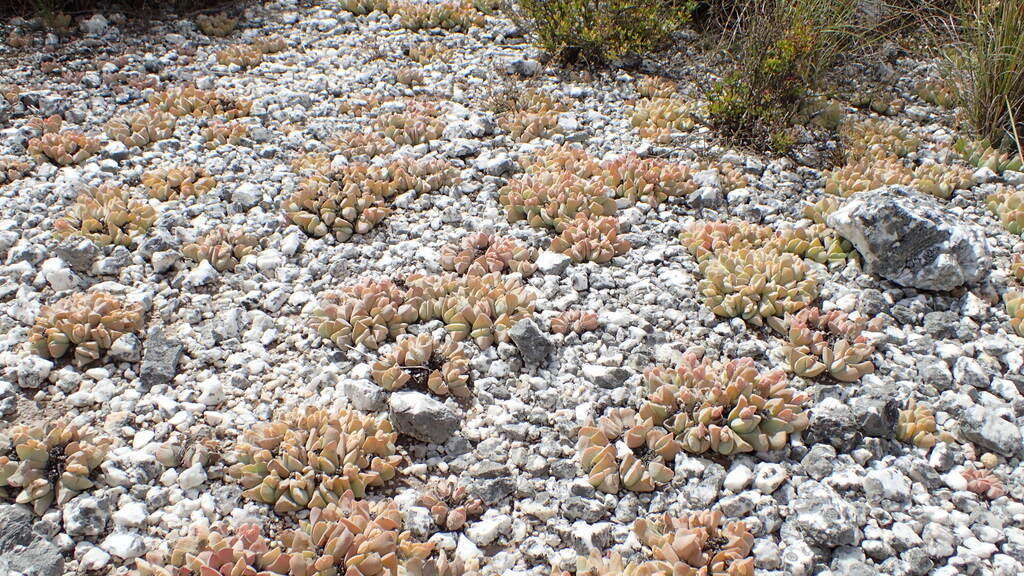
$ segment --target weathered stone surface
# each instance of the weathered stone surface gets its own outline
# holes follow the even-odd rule
[[[159,385],[169,384],[177,373],[179,361],[183,351],[183,347],[180,342],[167,338],[162,330],[157,329],[150,332],[145,343],[143,361],[141,369],[141,379],[143,384],[148,387]]]
[[[926,290],[945,291],[962,285],[980,282],[992,266],[983,230],[966,223],[932,198],[907,187],[892,186],[854,194],[844,206],[828,217],[828,223],[853,244],[863,257],[866,271],[883,277],[900,285]]]
[[[413,391],[401,391],[392,394],[389,400],[390,413],[396,428],[399,432],[425,442],[440,444],[448,440],[459,426],[459,416],[444,404],[422,393]]]
[[[513,342],[519,350],[525,360],[534,364],[538,364],[545,360],[552,350],[552,345],[548,337],[544,334],[533,320],[527,318],[519,321],[508,331]]]

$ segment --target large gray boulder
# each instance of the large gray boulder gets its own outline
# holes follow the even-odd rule
[[[411,391],[400,391],[392,394],[389,400],[391,418],[398,432],[424,442],[442,444],[447,441],[458,428],[460,421],[459,416],[444,404],[433,398],[419,392]]]
[[[857,193],[841,208],[828,217],[828,224],[853,244],[863,257],[866,272],[878,275],[903,286],[932,291],[947,291],[962,285],[980,282],[987,274],[992,264],[983,230],[965,222],[931,197],[906,187],[892,186]]]

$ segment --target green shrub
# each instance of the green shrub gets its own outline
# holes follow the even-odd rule
[[[572,63],[581,61],[590,64],[597,64],[632,53],[640,54],[661,47],[674,31],[688,22],[693,3],[689,0],[519,0],[520,16],[526,19],[541,47],[564,62]]]
[[[718,0],[711,8],[715,19],[724,26],[721,32],[730,61],[728,72],[712,87],[708,109],[708,121],[727,135],[749,144],[759,144],[765,148],[778,149],[791,143],[787,127],[823,73],[847,44],[850,36],[848,26],[854,7],[853,0]]]
[[[952,62],[961,105],[967,120],[979,135],[1004,148],[1015,147],[1020,154],[1021,137],[1024,133],[1024,0],[1001,0],[997,2],[981,2],[977,0],[964,0],[962,10],[963,16],[961,41],[953,52]]]

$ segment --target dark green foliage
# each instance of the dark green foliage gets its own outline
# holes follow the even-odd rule
[[[629,54],[641,54],[663,46],[672,33],[688,22],[693,3],[688,0],[520,0],[521,15],[527,20],[540,46],[566,63],[583,62],[590,64],[598,64]]]

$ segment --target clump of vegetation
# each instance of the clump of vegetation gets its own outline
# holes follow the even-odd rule
[[[674,32],[687,23],[694,3],[688,0],[520,0],[521,16],[530,24],[539,46],[565,63],[582,63],[598,65],[630,53],[641,54],[663,46]]]
[[[460,244],[447,245],[441,250],[440,263],[443,269],[463,275],[481,275],[494,272],[511,272],[518,273],[525,277],[532,275],[536,269],[537,250],[522,245],[510,238],[499,237],[488,233],[481,232],[465,237]]]
[[[140,331],[143,323],[141,306],[137,304],[126,304],[113,295],[103,292],[76,293],[58,301],[51,306],[43,306],[30,331],[28,342],[33,351],[38,355],[58,359],[71,352],[74,364],[80,368],[98,360],[105,351],[111,348],[112,344],[123,335]]]
[[[1024,152],[1021,147],[1024,130],[1024,0],[1001,0],[997,2],[987,2],[980,0],[962,0],[960,8],[966,15],[963,24],[963,37],[952,59],[955,80],[958,86],[959,102],[967,119],[977,133],[997,146],[1013,150],[1024,164]]]
[[[216,184],[216,179],[208,174],[204,168],[195,166],[181,165],[151,170],[144,173],[141,178],[141,183],[147,190],[150,197],[163,201],[176,200],[187,197],[197,196],[210,191]]]
[[[788,129],[805,99],[849,39],[845,23],[850,21],[856,3],[851,1],[801,0],[794,2],[775,0],[743,0],[735,3],[721,3],[728,6],[721,16],[727,48],[732,60],[732,68],[713,86],[707,111],[710,123],[727,135],[745,144],[767,146],[778,151],[785,151],[793,144]]]
[[[896,431],[896,436],[900,441],[912,444],[920,448],[929,449],[937,443],[937,427],[933,412],[926,406],[917,404],[912,398],[908,403],[906,409],[900,411]]]
[[[552,251],[566,254],[575,262],[587,262],[606,263],[616,256],[622,255],[631,248],[629,241],[619,237],[619,222],[617,218],[608,216],[593,219],[582,213],[567,223],[560,235],[553,239],[550,247]]]
[[[196,242],[185,245],[182,249],[182,254],[187,258],[196,262],[207,261],[217,270],[221,272],[234,270],[242,258],[253,253],[258,249],[259,243],[257,238],[240,230],[233,230],[224,226],[220,226],[197,240]]]
[[[122,188],[110,185],[103,185],[80,193],[74,204],[68,208],[66,215],[54,223],[54,229],[62,236],[83,236],[99,244],[106,245],[112,244],[126,246],[130,245],[134,237],[147,231],[156,220],[156,211],[150,206],[142,202],[131,198],[128,192]]]
[[[398,342],[391,351],[380,358],[372,367],[371,376],[381,387],[389,391],[396,391],[409,386],[416,386],[422,389],[426,389],[439,396],[451,395],[460,398],[468,398],[471,394],[467,384],[469,380],[469,361],[460,344],[451,341],[443,343],[437,341],[427,333],[416,336],[406,335],[398,338]]]
[[[579,334],[596,330],[600,324],[598,315],[594,312],[587,312],[579,310],[568,310],[551,319],[550,330],[553,334],[565,334],[572,333]]]

